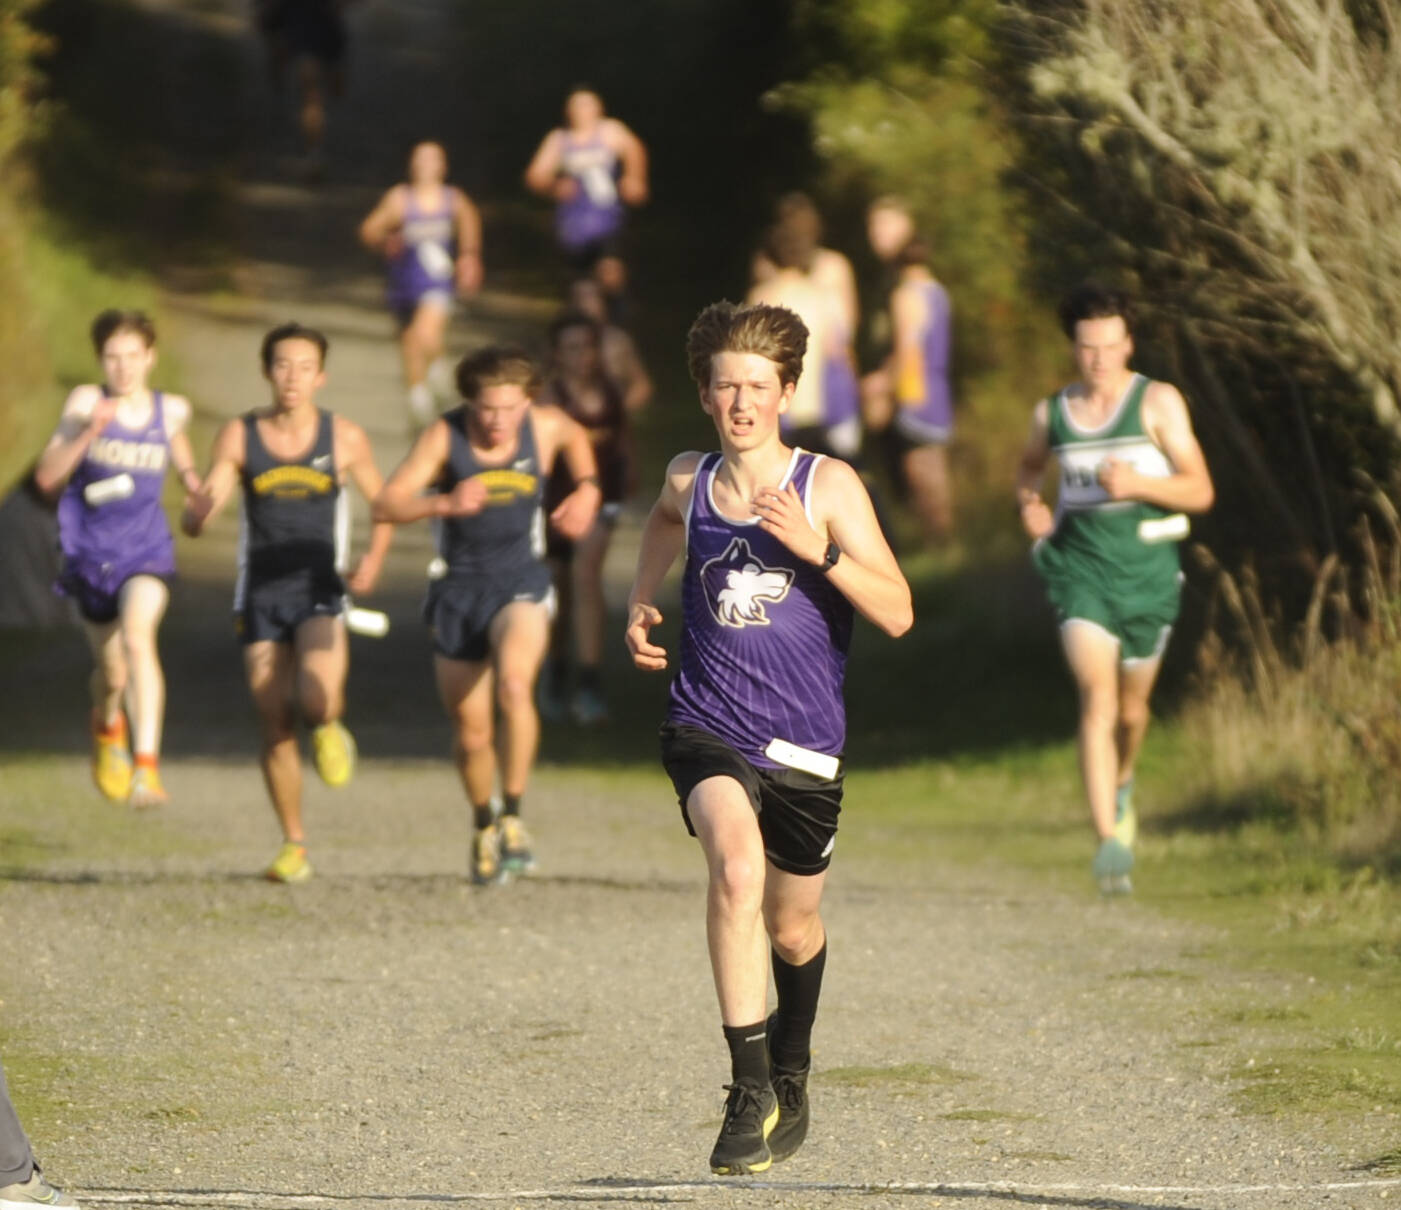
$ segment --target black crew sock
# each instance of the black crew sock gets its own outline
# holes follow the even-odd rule
[[[478,831],[491,825],[494,821],[494,812],[492,806],[489,802],[484,805],[473,805],[474,826]]]
[[[509,816],[518,817],[520,813],[521,800],[522,796],[518,794],[503,794],[502,800],[503,804],[503,816]]]
[[[580,665],[578,672],[578,685],[580,689],[596,692],[601,691],[601,674],[598,665]]]
[[[803,965],[792,965],[783,960],[775,950],[772,955],[773,975],[778,998],[778,1014],[770,1046],[774,1064],[789,1070],[802,1070],[809,1061],[811,1033],[815,1019],[827,953],[827,944],[825,938],[821,949]]]
[[[765,1022],[761,1020],[753,1025],[739,1027],[723,1026],[723,1032],[731,1055],[732,1079],[736,1082],[744,1080],[766,1086],[770,1081],[769,1065]]]

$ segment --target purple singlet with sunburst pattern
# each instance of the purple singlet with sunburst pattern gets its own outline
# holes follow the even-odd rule
[[[853,621],[853,607],[816,566],[801,559],[754,521],[731,521],[715,508],[712,486],[722,458],[713,452],[702,457],[696,472],[686,526],[686,559],[683,577],[680,667],[671,687],[670,722],[699,728],[722,739],[757,767],[779,768],[764,752],[772,740],[779,739],[813,751],[840,757],[845,739],[843,680]],[[810,488],[821,457],[796,449],[780,489],[792,482],[811,517]]]

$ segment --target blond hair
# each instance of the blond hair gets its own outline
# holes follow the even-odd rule
[[[765,304],[738,305],[724,301],[709,305],[698,314],[688,333],[686,347],[690,375],[703,390],[710,386],[713,357],[723,352],[754,353],[775,363],[781,385],[796,384],[800,375],[808,340],[808,329],[796,313],[784,307]]]

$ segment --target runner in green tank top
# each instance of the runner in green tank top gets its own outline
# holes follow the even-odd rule
[[[1136,825],[1132,799],[1134,764],[1149,722],[1149,698],[1178,609],[1181,577],[1177,544],[1188,532],[1187,514],[1209,509],[1215,492],[1183,398],[1171,384],[1150,380],[1128,368],[1133,349],[1129,300],[1120,293],[1085,284],[1067,297],[1060,307],[1061,324],[1072,342],[1080,380],[1037,404],[1017,480],[1019,517],[1034,543],[1033,558],[1060,621],[1063,648],[1080,696],[1079,759],[1086,797],[1100,842],[1092,870],[1103,892],[1128,892]],[[1054,515],[1038,493],[1052,453],[1060,464],[1060,486]]]

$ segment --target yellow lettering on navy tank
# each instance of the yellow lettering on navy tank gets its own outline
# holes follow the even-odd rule
[[[313,495],[326,495],[333,491],[335,485],[332,475],[305,465],[286,465],[272,468],[254,477],[251,484],[254,494],[265,496],[288,497],[305,497]]]
[[[538,477],[534,474],[505,468],[482,471],[479,476],[488,492],[487,506],[492,506],[509,504],[519,499],[531,496],[537,491]]]

